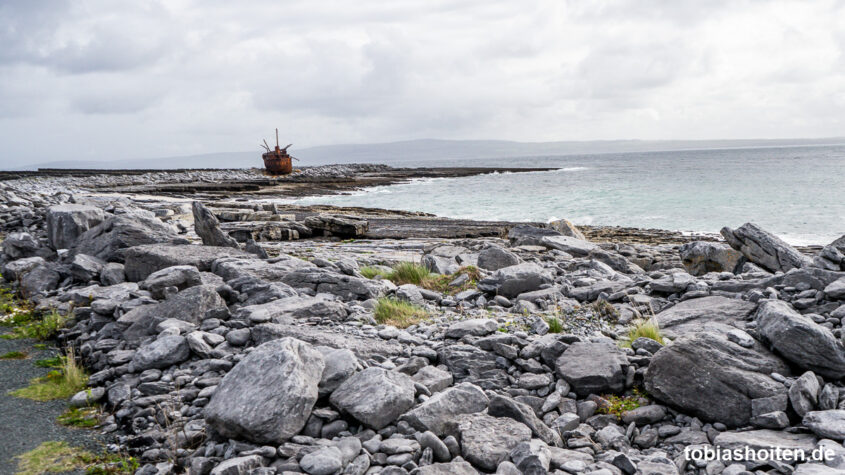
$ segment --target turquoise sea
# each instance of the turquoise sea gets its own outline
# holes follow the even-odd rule
[[[411,183],[374,188],[346,195],[311,197],[295,201],[302,204],[326,204],[422,211],[448,217],[491,220],[538,221],[566,218],[577,224],[613,225],[695,232],[717,232],[724,226],[736,227],[748,221],[755,222],[793,244],[825,244],[845,233],[845,146],[809,146],[803,147],[723,149],[507,158],[480,161],[472,159],[408,161],[398,157],[383,162],[399,166],[557,167],[557,171],[486,175],[464,178],[418,180]]]

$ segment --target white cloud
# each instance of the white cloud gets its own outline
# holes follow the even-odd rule
[[[103,0],[36,2],[12,0],[0,4],[0,165],[8,168],[52,157],[57,143],[72,158],[137,157],[252,149],[259,138],[278,126],[288,140],[302,146],[328,143],[385,141],[429,137],[543,140],[821,137],[842,135],[845,106],[845,36],[839,27],[845,20],[845,4],[840,1],[589,1],[538,0],[530,2],[418,0],[398,2],[363,1],[257,1],[243,2],[183,0],[126,3]]]

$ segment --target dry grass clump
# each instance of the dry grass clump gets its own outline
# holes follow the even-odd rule
[[[364,266],[359,270],[363,276],[371,279],[378,277],[389,280],[397,285],[413,284],[426,289],[452,294],[475,287],[477,282],[481,277],[481,272],[477,267],[473,266],[462,267],[453,274],[449,275],[434,274],[423,265],[412,262],[401,262],[388,271],[379,266]],[[450,286],[451,283],[464,275],[468,277],[461,285]]]
[[[379,299],[374,310],[374,318],[380,324],[392,325],[398,328],[406,328],[417,323],[429,317],[425,309],[404,301],[389,297],[385,297]]]
[[[652,318],[648,319],[642,319],[635,321],[633,326],[628,332],[621,344],[622,347],[630,347],[632,342],[641,337],[649,338],[661,344],[666,344],[660,331],[659,326],[656,320]]]
[[[88,375],[75,359],[73,351],[69,350],[67,356],[60,357],[61,363],[58,369],[49,372],[46,376],[32,380],[29,386],[10,392],[12,396],[40,401],[69,398],[86,387],[88,380]]]

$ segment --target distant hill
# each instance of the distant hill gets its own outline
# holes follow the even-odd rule
[[[333,163],[382,163],[398,165],[423,162],[431,160],[457,159],[461,160],[584,154],[661,151],[701,149],[717,149],[824,145],[845,144],[845,137],[816,139],[778,139],[710,140],[645,141],[637,140],[540,142],[534,143],[493,140],[450,140],[428,139],[370,144],[331,145],[291,150],[292,154],[301,159],[295,166],[319,165]],[[242,152],[226,152],[174,157],[101,161],[78,161],[70,160],[39,163],[19,168],[25,170],[40,168],[144,169],[201,168],[246,168],[263,166],[259,150]]]

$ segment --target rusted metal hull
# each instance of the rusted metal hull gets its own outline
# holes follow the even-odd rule
[[[292,158],[287,154],[283,154],[276,151],[262,154],[266,171],[272,175],[284,175],[292,173]]]

